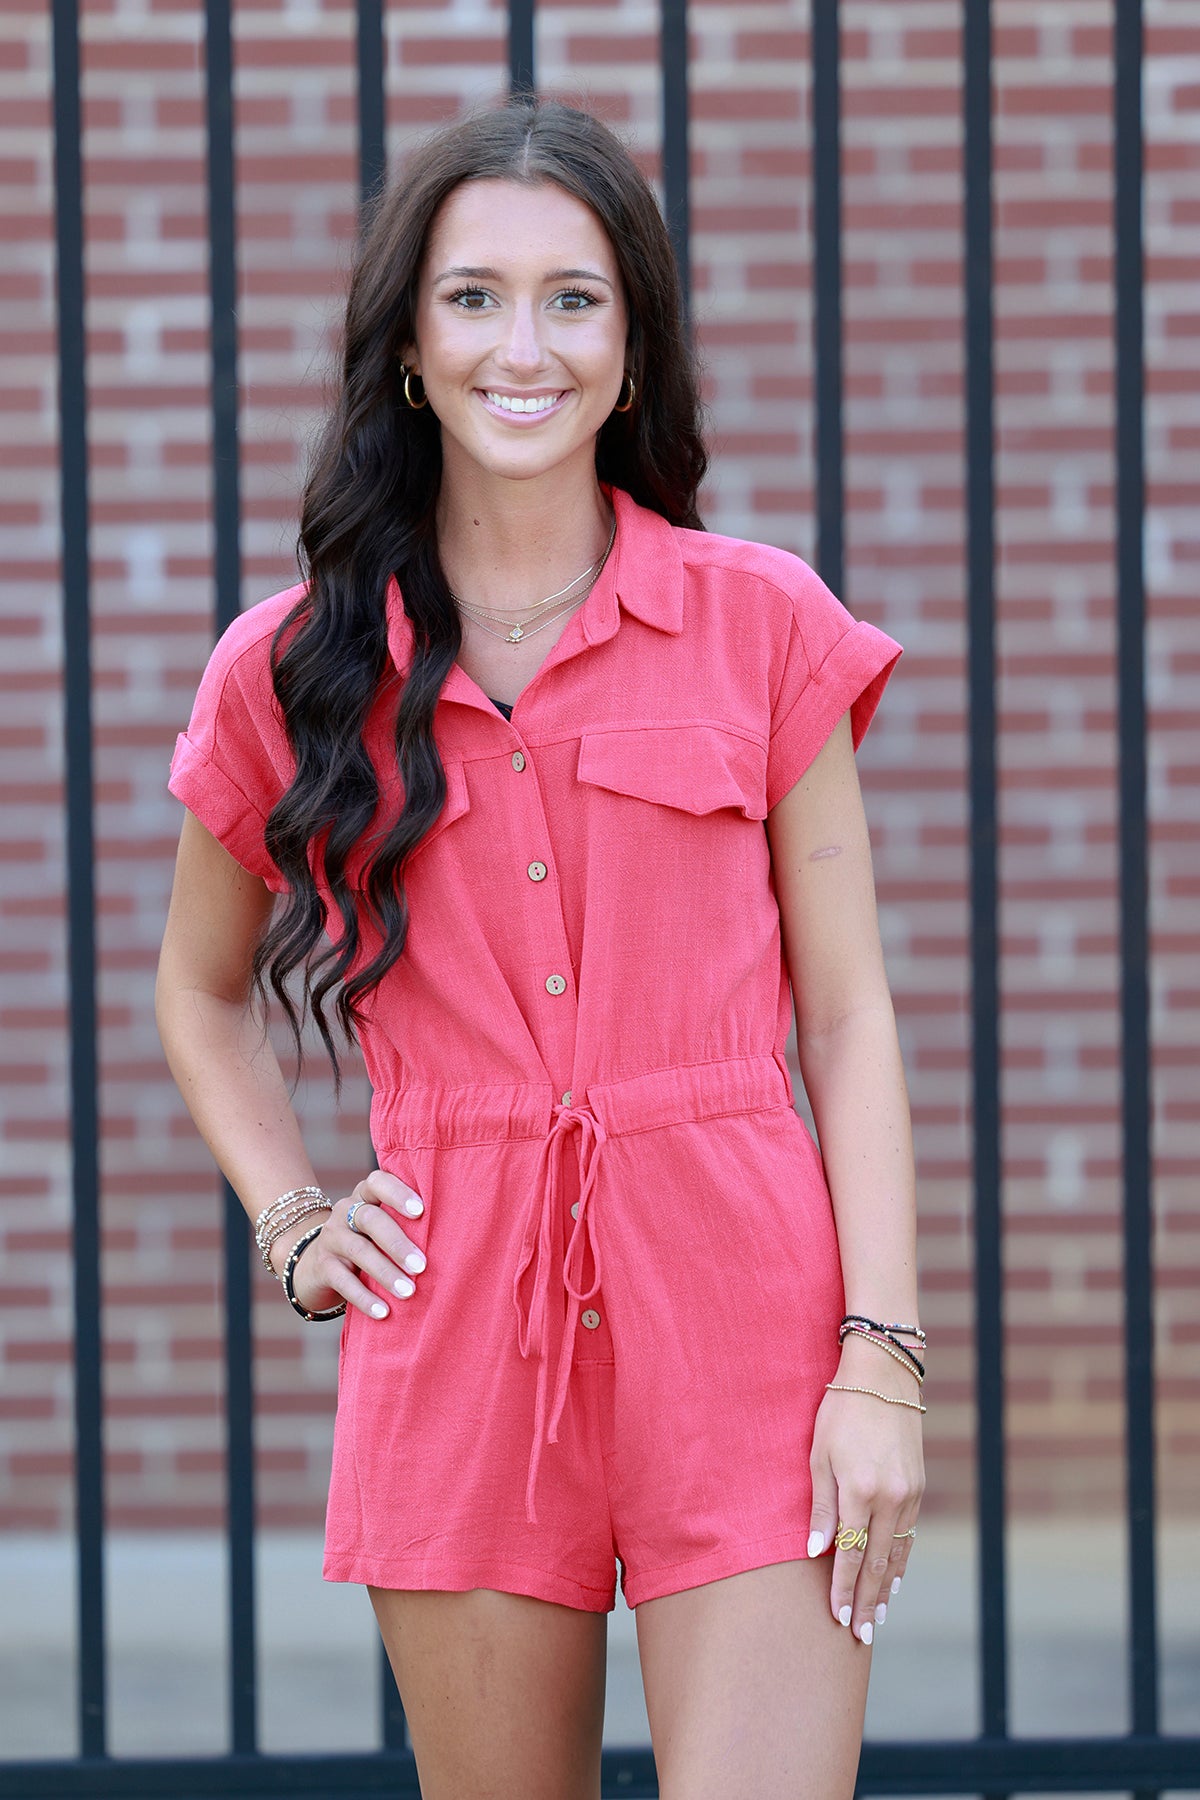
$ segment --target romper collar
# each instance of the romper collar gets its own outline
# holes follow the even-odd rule
[[[675,529],[662,515],[643,507],[622,489],[606,487],[616,515],[617,532],[610,564],[578,615],[588,645],[604,642],[618,631],[619,609],[666,633],[678,635],[683,629],[683,561]],[[394,575],[389,577],[386,590],[389,652],[397,669],[406,670],[411,663],[413,634]]]

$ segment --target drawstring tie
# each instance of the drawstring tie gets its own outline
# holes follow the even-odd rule
[[[513,1291],[518,1320],[518,1344],[522,1357],[538,1357],[533,1438],[526,1489],[526,1513],[529,1523],[537,1523],[534,1497],[543,1446],[557,1441],[558,1427],[565,1405],[577,1326],[582,1307],[599,1292],[601,1277],[599,1252],[589,1220],[590,1202],[596,1186],[599,1156],[607,1134],[591,1110],[554,1106],[551,1128],[543,1144],[529,1203]],[[579,1197],[574,1223],[562,1255],[561,1290],[556,1291],[554,1263],[563,1238],[562,1199],[562,1160],[572,1136],[578,1137]],[[548,1402],[551,1363],[557,1355],[552,1399]],[[592,1273],[591,1285],[583,1286],[589,1261]]]

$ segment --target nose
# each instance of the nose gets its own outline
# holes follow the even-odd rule
[[[519,301],[513,309],[504,338],[498,349],[498,362],[518,376],[536,373],[544,366],[544,352],[539,329],[538,310],[533,302]]]

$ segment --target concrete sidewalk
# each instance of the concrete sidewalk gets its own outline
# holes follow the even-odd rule
[[[213,1536],[144,1536],[114,1538],[108,1556],[111,1746],[114,1755],[217,1754],[225,1747],[224,1564],[221,1541]],[[1057,1523],[1017,1525],[1009,1537],[1012,1727],[1019,1735],[1117,1733],[1127,1728],[1123,1536],[1118,1526],[1095,1524],[1069,1528]],[[371,1610],[363,1590],[320,1580],[320,1540],[306,1535],[263,1535],[259,1548],[261,1744],[271,1752],[371,1748],[378,1740],[379,1655]],[[928,1520],[903,1590],[877,1638],[867,1729],[872,1738],[945,1738],[972,1734],[976,1727],[974,1537],[962,1524]],[[73,1546],[66,1540],[10,1537],[0,1547],[0,1758],[74,1755]],[[1200,1732],[1200,1528],[1166,1527],[1161,1536],[1164,1729]],[[611,1618],[606,1742],[647,1742],[632,1615],[620,1603]]]

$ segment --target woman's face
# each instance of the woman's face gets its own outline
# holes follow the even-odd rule
[[[415,341],[404,359],[419,374],[441,427],[444,474],[529,480],[574,461],[594,468],[595,437],[620,397],[629,321],[617,261],[603,226],[589,207],[557,186],[489,179],[464,182],[449,195],[434,218],[419,281]]]

